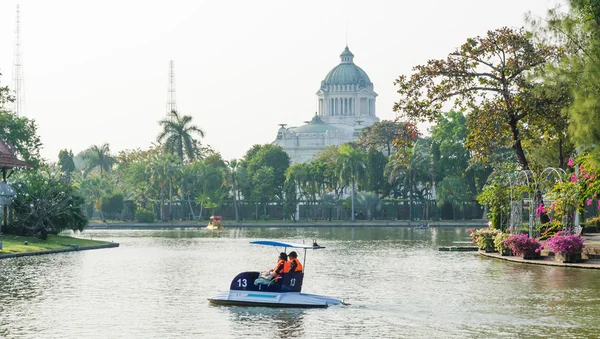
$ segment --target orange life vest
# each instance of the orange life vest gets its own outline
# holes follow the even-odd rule
[[[287,262],[287,261],[279,259],[276,265],[273,270],[274,276],[275,278],[279,277],[280,273],[284,273],[285,271],[285,266]],[[278,275],[277,270],[277,269],[281,266],[279,265],[283,265],[283,269],[281,271],[280,270]]]
[[[297,258],[293,258],[289,263],[290,263],[290,269],[291,267],[291,263],[292,261],[296,263],[295,273],[296,272],[301,272],[303,271],[303,267],[301,263]]]
[[[286,261],[284,264],[283,273],[288,273],[290,271],[291,267],[291,263],[290,261]]]

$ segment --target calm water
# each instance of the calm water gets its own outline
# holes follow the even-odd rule
[[[243,338],[349,338],[522,338],[545,337],[591,338],[600,335],[600,271],[515,264],[480,257],[472,253],[439,252],[436,247],[469,240],[466,228],[445,228],[421,230],[402,228],[320,228],[266,229],[130,231],[95,230],[86,232],[81,236],[120,242],[120,248],[4,260],[0,261],[0,336],[11,338]],[[345,299],[353,305],[307,310],[210,306],[206,298],[218,291],[227,289],[232,278],[239,272],[247,270],[264,270],[274,265],[277,255],[275,248],[248,244],[254,239],[268,239],[302,241],[316,239],[328,249],[308,252],[303,291]]]

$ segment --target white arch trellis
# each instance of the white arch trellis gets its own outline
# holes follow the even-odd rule
[[[566,176],[566,172],[561,168],[548,167],[538,174],[530,170],[523,170],[506,174],[510,188],[510,204],[509,229],[511,233],[518,233],[525,209],[528,216],[529,232],[530,237],[534,237],[534,231],[540,222],[540,218],[536,216],[535,211],[543,199],[546,206],[548,201],[543,197],[554,185],[558,181],[562,182]],[[525,188],[520,191],[519,188]]]

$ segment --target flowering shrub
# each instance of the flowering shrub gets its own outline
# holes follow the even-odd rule
[[[496,249],[499,253],[504,253],[509,247],[505,244],[504,240],[508,239],[510,236],[510,234],[504,233],[500,233],[495,236],[494,240],[494,244]]]
[[[546,243],[547,247],[555,253],[566,254],[577,254],[581,253],[584,246],[584,240],[578,235],[568,233],[570,232],[565,232],[559,231],[557,234],[549,238]]]
[[[512,250],[515,255],[531,255],[535,253],[540,253],[542,245],[537,239],[528,237],[528,235],[524,234],[514,235],[509,236],[505,241],[504,239],[504,244]]]
[[[478,248],[483,250],[487,248],[494,248],[494,240],[495,236],[501,233],[501,231],[497,229],[491,228],[483,228],[472,232],[471,235],[473,242],[477,244]]]

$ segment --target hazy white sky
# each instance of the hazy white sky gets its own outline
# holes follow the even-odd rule
[[[504,26],[519,27],[524,25],[524,13],[528,11],[542,16],[560,0],[415,0],[261,1],[210,1],[52,0],[0,0],[0,85],[11,85],[16,4],[20,3],[27,118],[36,119],[43,144],[42,156],[56,162],[59,149],[68,148],[77,153],[94,144],[109,143],[113,152],[125,149],[149,147],[159,132],[158,121],[166,115],[168,64],[171,59],[175,61],[177,104],[179,112],[193,116],[194,122],[207,133],[203,143],[211,145],[227,159],[241,157],[252,144],[273,142],[280,122],[297,125],[311,118],[316,110],[316,92],[326,74],[338,63],[348,35],[348,45],[355,56],[354,60],[370,77],[378,94],[377,113],[381,119],[394,119],[392,108],[396,95],[393,81],[398,75],[411,72],[411,67],[432,58],[443,58],[470,37],[484,34],[488,30]]]

